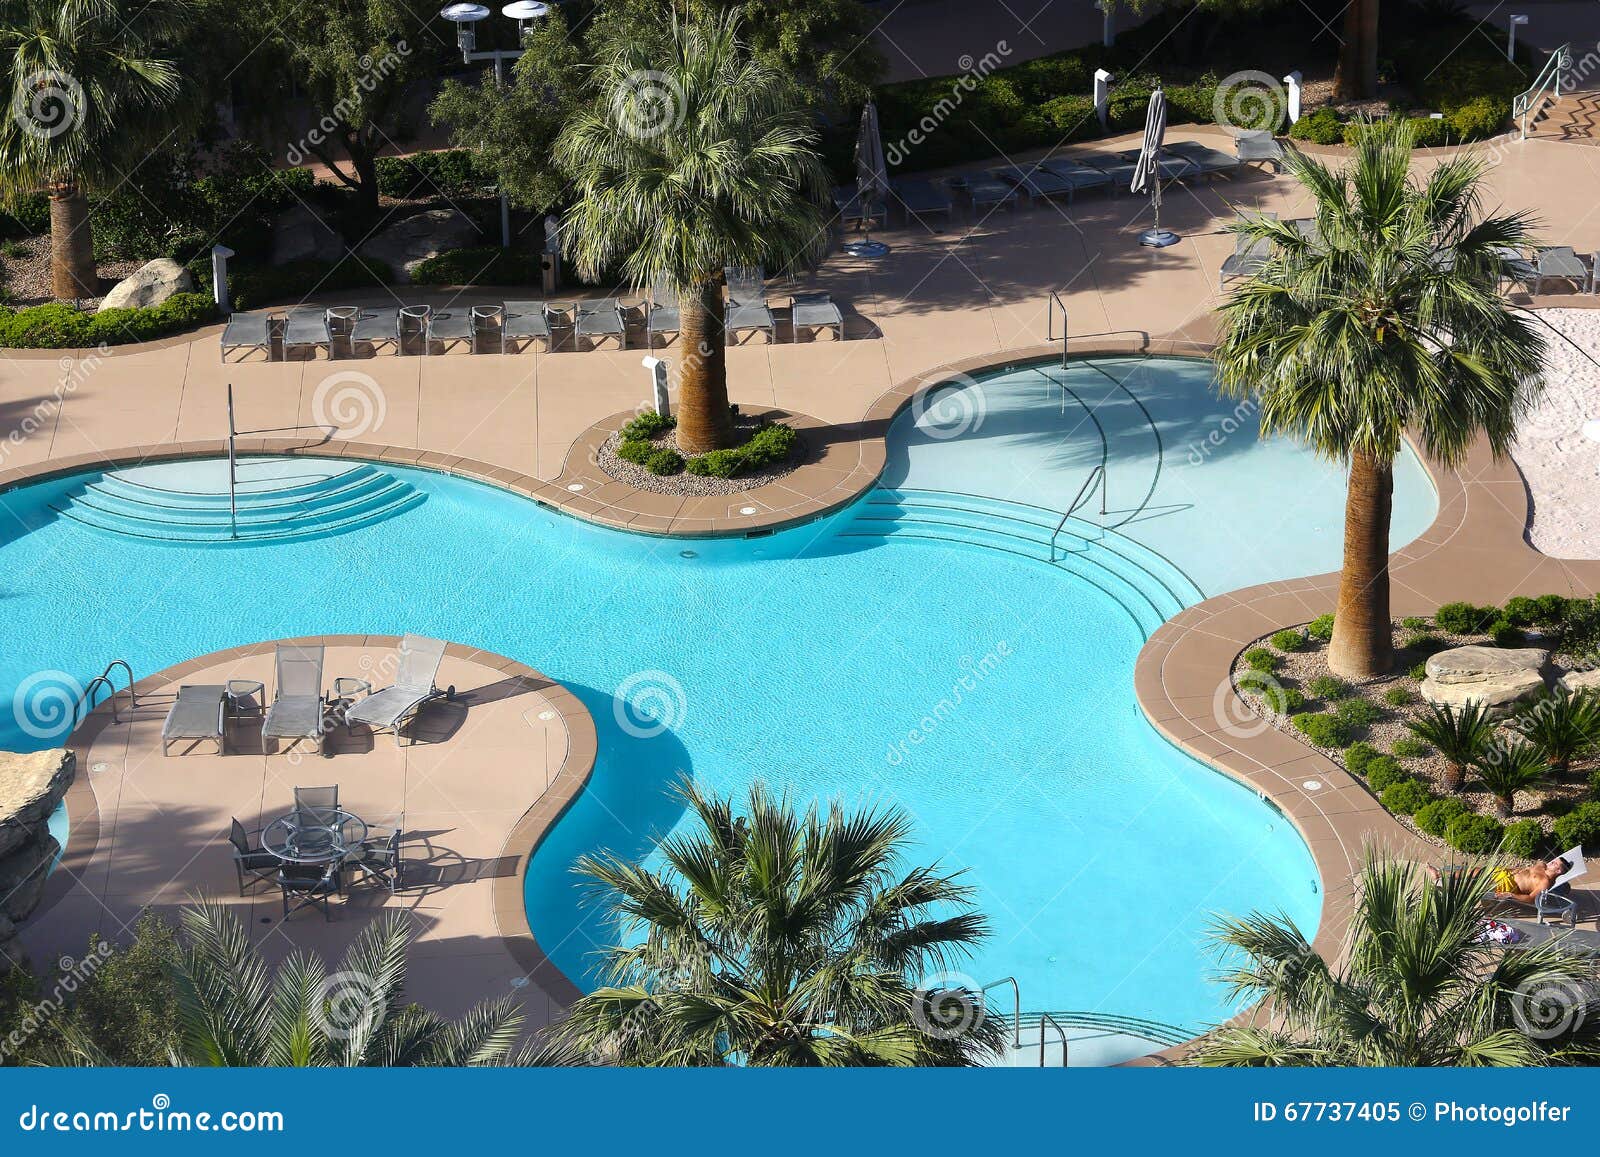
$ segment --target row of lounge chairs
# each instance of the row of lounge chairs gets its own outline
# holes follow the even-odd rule
[[[1043,159],[1030,165],[1004,165],[939,181],[914,177],[891,180],[891,196],[907,218],[925,219],[940,214],[952,217],[958,193],[974,212],[1061,197],[1070,202],[1081,192],[1104,190],[1114,195],[1129,189],[1140,151],[1127,150],[1118,152],[1096,151]],[[1282,148],[1270,134],[1241,134],[1233,154],[1193,141],[1176,141],[1165,145],[1157,164],[1161,179],[1180,181],[1234,174],[1244,165],[1257,161],[1281,168]],[[836,187],[832,196],[842,224],[845,228],[887,221],[887,205],[864,204],[853,186]]]
[[[666,286],[656,285],[644,300],[631,304],[618,297],[582,299],[564,303],[530,300],[437,309],[428,305],[379,308],[349,306],[293,308],[281,319],[266,311],[232,314],[220,338],[222,358],[234,350],[261,350],[270,356],[275,336],[287,357],[293,350],[325,349],[331,360],[337,343],[403,352],[408,342],[422,344],[424,353],[443,352],[461,342],[476,350],[484,340],[497,345],[500,353],[514,352],[540,339],[551,349],[556,329],[570,329],[574,344],[614,338],[626,349],[630,321],[642,325],[651,349],[657,336],[682,331],[678,299]],[[760,331],[775,341],[776,321],[766,292],[764,271],[728,268],[725,325],[730,342],[741,334]],[[831,330],[843,341],[843,314],[827,293],[791,294],[790,324],[796,341],[802,331]]]

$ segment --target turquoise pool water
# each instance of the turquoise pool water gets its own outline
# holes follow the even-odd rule
[[[739,791],[758,776],[800,798],[882,801],[905,808],[917,822],[917,858],[968,871],[995,933],[966,971],[978,984],[1014,974],[1029,1008],[1098,1010],[1197,1029],[1227,1015],[1203,933],[1214,913],[1282,909],[1309,932],[1321,913],[1311,860],[1290,824],[1254,796],[1163,743],[1138,714],[1131,668],[1146,629],[1123,601],[1163,560],[1124,550],[1130,576],[1096,584],[1094,549],[1079,556],[1080,573],[1007,549],[976,549],[955,540],[862,532],[862,509],[760,540],[672,542],[597,529],[488,487],[416,470],[391,470],[425,499],[382,522],[325,538],[243,547],[169,545],[88,528],[53,513],[86,479],[38,485],[0,498],[7,516],[0,531],[0,691],[14,708],[0,717],[0,746],[36,747],[49,687],[80,683],[120,656],[142,674],[208,651],[267,638],[320,633],[429,633],[521,659],[571,686],[595,717],[601,748],[592,784],[537,852],[528,872],[527,909],[534,932],[559,966],[584,983],[609,933],[583,905],[568,866],[578,853],[599,848],[644,857],[681,816],[665,789],[685,773],[716,790]],[[1288,578],[1338,549],[1308,522],[1289,519],[1237,532],[1262,547],[1251,575]],[[1336,508],[1341,481],[1287,449],[1262,459],[1243,479],[1249,488]],[[928,487],[951,440],[896,429],[895,485]],[[987,482],[974,465],[962,466],[965,483],[1024,487],[1026,432],[1016,431]],[[1231,572],[1207,558],[1240,553],[1198,537],[1169,561],[1205,585]],[[1426,524],[1431,493],[1396,495],[1396,528]],[[1037,383],[994,381],[989,414]],[[1227,414],[1192,378],[1185,406]],[[1034,443],[1058,455],[1081,436],[1062,429]],[[1042,486],[1026,499],[1046,510],[1062,489]],[[1223,497],[1232,467],[1225,456],[1212,463]]]

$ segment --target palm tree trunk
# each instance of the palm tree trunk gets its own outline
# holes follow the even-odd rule
[[[1332,673],[1348,679],[1366,680],[1389,672],[1393,660],[1389,594],[1388,549],[1393,486],[1392,461],[1357,452],[1352,456],[1345,517],[1343,561],[1333,635],[1327,656]]]
[[[1496,809],[1498,818],[1504,821],[1512,818],[1514,810],[1514,799],[1510,796],[1496,796]]]
[[[1465,769],[1463,764],[1453,761],[1447,761],[1443,787],[1452,792],[1459,792],[1464,782],[1465,774]]]
[[[680,294],[680,341],[684,352],[678,368],[679,410],[676,441],[684,454],[699,454],[731,445],[732,431],[726,380],[725,314],[720,275],[687,289]]]
[[[51,187],[49,195],[50,214],[52,293],[58,301],[96,297],[99,291],[98,277],[93,255],[92,236],[86,196],[77,184],[62,184]]]
[[[1377,84],[1377,44],[1379,0],[1353,0],[1346,10],[1345,35],[1336,77],[1336,94],[1341,99],[1360,99],[1375,96]]]

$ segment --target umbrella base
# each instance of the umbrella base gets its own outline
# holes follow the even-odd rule
[[[1180,240],[1180,236],[1167,229],[1151,229],[1140,233],[1138,240],[1142,246],[1162,248],[1175,244]]]
[[[889,254],[889,247],[881,241],[873,240],[860,240],[846,243],[843,247],[844,251],[853,256],[871,258],[881,258]]]

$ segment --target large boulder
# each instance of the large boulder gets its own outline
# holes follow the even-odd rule
[[[1468,682],[1444,683],[1432,678],[1424,680],[1419,689],[1422,698],[1428,703],[1460,710],[1469,703],[1483,704],[1492,716],[1502,716],[1510,713],[1516,705],[1540,697],[1547,689],[1543,677],[1535,670],[1523,670],[1509,674]]]
[[[1557,680],[1560,687],[1574,694],[1584,691],[1600,692],[1600,669],[1593,670],[1571,671],[1564,674]]]
[[[482,242],[482,235],[475,223],[455,209],[433,209],[411,215],[384,229],[361,247],[361,254],[387,263],[393,270],[399,283],[409,283],[412,270],[424,261],[450,250],[478,245]]]
[[[133,274],[119,282],[101,301],[98,311],[116,308],[145,308],[161,304],[178,293],[194,293],[195,284],[192,276],[186,268],[170,258],[158,258],[147,263]]]
[[[51,867],[61,849],[58,841],[47,832],[41,838],[0,859],[0,912],[14,924],[28,916],[39,903]]]
[[[28,843],[36,841],[43,832],[48,818],[62,800],[74,777],[75,761],[71,752],[60,748],[25,754],[0,752],[0,857],[6,856]]]
[[[1479,646],[1465,646],[1436,653],[1426,661],[1426,674],[1431,681],[1441,684],[1473,683],[1515,676],[1525,672],[1539,672],[1549,660],[1549,652],[1535,648],[1502,648]]]
[[[335,261],[344,254],[345,249],[341,236],[306,205],[296,205],[285,212],[274,221],[270,261],[275,265],[304,260]]]

